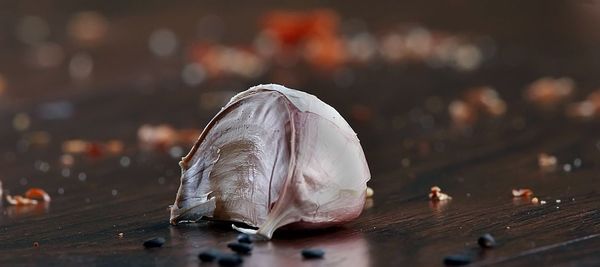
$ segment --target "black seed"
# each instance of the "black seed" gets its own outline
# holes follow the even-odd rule
[[[471,256],[464,254],[453,254],[455,255],[450,255],[445,257],[444,259],[444,263],[447,265],[465,265],[471,263],[472,259]]]
[[[199,259],[204,262],[211,262],[218,258],[220,253],[217,250],[211,249],[209,250],[208,250],[201,252],[198,256]]]
[[[479,246],[480,246],[483,248],[491,248],[496,246],[496,242],[494,238],[491,234],[487,233],[478,238],[478,242]]]
[[[149,239],[144,242],[143,245],[146,248],[155,248],[160,247],[166,242],[164,238],[160,237],[156,237],[156,238]]]
[[[222,266],[236,266],[240,265],[243,261],[243,260],[239,255],[235,254],[225,254],[220,256],[218,260],[218,264]]]
[[[240,243],[244,243],[251,244],[252,242],[251,237],[247,234],[242,234],[244,233],[237,235],[237,241]]]
[[[232,250],[238,253],[243,254],[249,254],[252,249],[252,246],[248,244],[244,243],[229,243],[227,246]]]
[[[301,252],[302,256],[306,259],[312,259],[323,258],[323,257],[325,253],[322,249],[310,248],[306,249],[303,249]]]

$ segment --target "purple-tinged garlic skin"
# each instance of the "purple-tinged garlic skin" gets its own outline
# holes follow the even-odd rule
[[[276,229],[286,225],[315,228],[327,227],[352,220],[360,215],[365,201],[366,183],[371,177],[362,148],[354,131],[335,109],[309,94],[274,84],[256,86],[238,94],[209,122],[190,152],[180,163],[182,170],[181,184],[174,204],[171,209],[171,223],[208,219],[241,222],[258,229],[239,229],[270,239]]]

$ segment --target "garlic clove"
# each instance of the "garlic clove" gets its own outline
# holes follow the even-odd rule
[[[181,160],[182,174],[181,184],[174,204],[171,209],[171,223],[198,220],[202,218],[239,222],[258,228],[257,230],[237,228],[243,232],[255,234],[270,239],[276,229],[286,225],[294,225],[300,227],[325,227],[349,221],[359,216],[365,200],[366,182],[371,178],[363,151],[355,133],[337,111],[314,96],[303,92],[272,84],[256,86],[236,95],[209,123],[188,155]]]

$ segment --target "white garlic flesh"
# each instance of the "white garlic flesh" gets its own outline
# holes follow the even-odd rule
[[[182,169],[181,184],[174,204],[171,208],[170,223],[197,221],[201,219],[240,222],[258,229],[235,228],[241,231],[254,234],[270,239],[276,229],[285,226],[305,228],[322,228],[347,222],[358,217],[363,208],[370,172],[361,146],[355,132],[336,110],[312,95],[274,84],[256,86],[234,96],[208,124],[189,153],[180,163]]]

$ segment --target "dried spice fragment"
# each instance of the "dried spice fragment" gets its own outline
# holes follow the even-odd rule
[[[481,87],[468,90],[465,96],[465,99],[468,104],[493,116],[498,116],[503,115],[506,111],[506,105],[505,101],[501,99],[497,91],[493,88],[489,86],[485,86]]]
[[[433,201],[440,201],[451,200],[452,198],[452,197],[446,194],[441,192],[442,191],[440,187],[436,186],[434,186],[430,188],[429,199]]]
[[[513,189],[512,191],[512,195],[515,197],[529,197],[533,195],[533,191],[529,189]]]
[[[477,114],[475,109],[464,101],[460,100],[455,100],[449,104],[448,110],[449,110],[450,117],[452,121],[455,126],[463,127],[472,125],[477,119]]]
[[[538,156],[538,165],[542,168],[547,168],[556,166],[557,162],[557,158],[555,156],[544,153],[540,153]]]
[[[26,190],[25,196],[26,198],[33,199],[46,202],[50,202],[52,200],[51,199],[48,193],[46,193],[43,189],[37,188],[32,188],[27,191]]]
[[[374,194],[374,192],[372,188],[371,187],[367,187],[366,193],[366,197],[368,198],[372,198]]]
[[[16,196],[7,195],[6,198],[7,202],[12,205],[18,206],[29,205],[34,205],[38,204],[38,201],[33,199],[26,198],[18,195]]]
[[[525,98],[534,103],[543,107],[551,107],[561,102],[571,95],[574,91],[575,85],[572,79],[565,77],[560,78],[546,77],[542,77],[531,84],[525,91]]]

